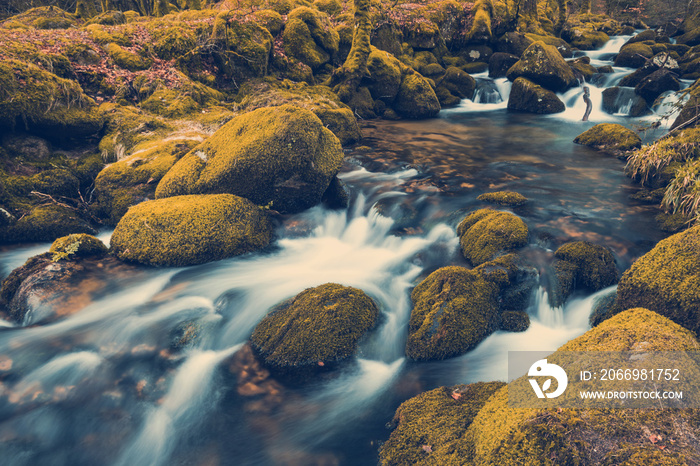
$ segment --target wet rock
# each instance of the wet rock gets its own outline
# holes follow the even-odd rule
[[[2,146],[8,153],[11,158],[18,157],[22,157],[34,160],[46,160],[51,156],[52,150],[51,144],[45,139],[30,135],[8,134],[2,138]]]
[[[626,151],[641,147],[641,139],[635,132],[619,124],[598,124],[578,136],[574,140],[575,143],[592,147],[600,150],[613,151]]]
[[[658,313],[695,332],[700,331],[700,318],[697,311],[700,299],[700,228],[697,226],[660,241],[651,251],[640,258],[623,275],[618,286],[617,301],[617,308],[644,307]]]
[[[547,114],[563,112],[566,108],[564,103],[559,99],[555,93],[521,77],[514,81],[508,101],[508,110],[513,111],[518,111],[541,114]]]
[[[607,248],[584,241],[578,241],[564,244],[556,250],[554,266],[557,285],[551,292],[550,300],[553,306],[561,307],[573,291],[578,289],[593,292],[612,285],[618,281],[619,273],[612,252]]]
[[[308,289],[273,309],[255,328],[250,339],[252,347],[261,357],[265,364],[278,374],[303,377],[319,370],[329,369],[350,358],[356,354],[358,343],[365,333],[375,325],[379,312],[374,302],[360,289],[329,283],[317,287]]]
[[[643,43],[636,43],[624,46],[623,46],[615,59],[614,65],[620,67],[624,67],[637,68],[641,67],[646,63],[647,59],[651,58],[655,55],[650,47]]]
[[[116,256],[125,261],[157,266],[180,266],[198,264],[221,259],[257,250],[268,245],[272,236],[272,228],[265,212],[245,199],[228,194],[179,196],[144,202],[132,207],[117,224],[111,239],[111,248]]]
[[[589,318],[589,322],[592,328],[598,325],[602,322],[620,312],[615,308],[616,296],[616,292],[613,292],[600,298],[594,303],[592,312]]]
[[[534,43],[524,52],[519,61],[508,70],[507,75],[509,80],[514,81],[521,76],[547,89],[558,92],[563,91],[578,83],[572,71],[559,52],[554,46],[547,45],[543,42],[539,41]]]
[[[505,77],[509,69],[519,60],[518,56],[507,53],[497,52],[492,55],[489,61],[489,77],[496,78]]]
[[[632,89],[617,87],[612,87],[604,90],[602,94],[603,100],[603,110],[610,114],[620,113],[623,108],[629,107],[629,115],[633,117],[639,117],[651,113],[646,101],[634,93]]]
[[[523,246],[527,243],[528,233],[527,225],[518,217],[508,212],[503,212],[490,209],[481,209],[471,213],[458,225],[457,232],[460,237],[460,245],[465,258],[475,266],[485,263],[504,251],[510,251]]]
[[[598,73],[598,70],[594,67],[590,65],[590,57],[579,57],[581,58],[574,59],[567,62],[571,68],[577,78],[581,82],[585,81],[590,82],[593,76]]]
[[[526,203],[528,199],[519,193],[507,191],[500,191],[498,192],[486,193],[478,196],[477,199],[484,202],[507,206],[520,206]]]
[[[334,177],[331,181],[328,188],[323,196],[322,201],[325,205],[332,209],[343,209],[349,207],[350,191],[345,183],[337,177]]]
[[[430,118],[436,116],[440,110],[440,105],[437,97],[431,85],[423,76],[418,73],[404,75],[394,106],[397,113],[406,118],[417,119]]]
[[[478,412],[492,394],[506,384],[499,382],[480,382],[469,385],[459,385],[451,387],[442,387],[423,393],[408,400],[401,404],[395,413],[392,423],[396,426],[389,439],[382,446],[379,453],[381,466],[396,466],[424,464],[428,461],[435,464],[458,464],[469,455],[469,443],[465,438],[466,431]]]
[[[635,88],[635,92],[643,98],[650,104],[654,102],[663,92],[680,90],[680,82],[678,79],[676,74],[666,69],[659,69],[643,79]]]
[[[497,46],[497,51],[514,55],[520,57],[533,42],[534,41],[526,36],[526,35],[515,32],[508,32],[499,39]]]
[[[3,282],[0,291],[0,309],[4,309],[6,317],[13,321],[26,325],[53,320],[70,315],[81,310],[105,292],[112,291],[117,283],[124,285],[136,283],[142,275],[138,268],[124,264],[116,259],[102,253],[86,255],[72,254],[65,260],[54,261],[55,253],[47,253],[31,258],[22,266],[12,272]]]
[[[453,95],[461,99],[470,99],[473,97],[476,86],[476,80],[467,73],[455,67],[448,67],[443,77],[438,83],[438,87],[443,87]]]
[[[298,212],[319,203],[331,180],[339,170],[343,159],[343,152],[339,141],[311,111],[291,105],[284,105],[279,107],[263,108],[238,116],[230,121],[209,138],[178,161],[162,179],[156,190],[156,197],[163,198],[187,194],[198,194],[226,192],[247,198],[259,205],[271,205],[273,209],[282,212]]]
[[[501,320],[500,329],[503,330],[513,332],[522,332],[527,330],[530,325],[530,320],[528,314],[522,311],[504,311],[501,315]]]
[[[370,84],[367,86],[371,93],[374,100],[379,99],[389,104],[393,102],[399,91],[402,79],[401,70],[401,63],[391,54],[373,47],[369,56],[367,64],[370,75]]]
[[[106,255],[108,250],[102,241],[90,235],[84,234],[72,234],[56,239],[51,245],[49,252],[53,254],[52,259],[55,263],[61,260],[73,260],[83,257],[100,257]]]

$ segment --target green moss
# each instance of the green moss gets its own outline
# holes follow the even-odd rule
[[[272,235],[272,229],[265,212],[245,199],[228,194],[181,196],[144,202],[130,208],[117,225],[111,239],[111,248],[117,257],[126,261],[158,266],[180,266],[198,264],[229,257],[260,249],[268,245]]]
[[[480,383],[450,387],[442,387],[425,392],[402,403],[394,415],[393,422],[396,426],[388,441],[383,444],[380,450],[380,465],[385,466],[428,465],[438,464],[443,465],[460,464],[469,454],[469,444],[464,438],[469,425],[492,394],[505,385],[501,382]]]
[[[554,92],[544,88],[525,78],[519,77],[513,83],[509,97],[507,107],[509,111],[516,111],[540,114],[549,114],[562,112],[567,108]]]
[[[110,10],[102,13],[94,17],[89,20],[88,24],[98,24],[110,26],[113,26],[127,23],[127,17],[123,12],[114,10]]]
[[[17,29],[33,28],[40,29],[65,29],[77,25],[75,16],[55,6],[42,6],[29,9],[18,14],[1,23],[2,27]]]
[[[128,34],[123,32],[121,33],[117,31],[107,32],[103,26],[96,24],[91,24],[85,27],[85,31],[87,31],[90,39],[99,44],[108,45],[106,44],[114,43],[123,47],[128,47],[132,45],[132,42]]]
[[[234,18],[230,18],[231,12],[225,11],[216,16],[210,39],[219,49],[214,55],[217,64],[226,79],[219,78],[220,85],[236,88],[245,80],[255,77],[261,77],[267,74],[270,55],[273,45],[273,38],[269,31],[255,21],[242,22]]]
[[[153,50],[159,57],[165,60],[169,60],[178,58],[189,53],[193,53],[193,51],[197,46],[197,37],[195,32],[192,28],[182,24],[175,23],[170,27],[160,27],[154,35],[157,39],[152,43]]]
[[[181,85],[176,89],[169,89],[163,84],[159,82],[152,83],[156,90],[140,104],[142,108],[152,113],[172,119],[187,117],[191,119],[201,113],[203,109],[218,105],[225,98],[223,94],[198,82],[192,81],[182,74],[181,79]]]
[[[104,104],[100,107],[106,119],[105,134],[101,140],[98,147],[105,161],[116,161],[130,154],[133,148],[146,141],[150,142],[160,134],[164,136],[169,127],[159,119],[148,115],[133,107],[125,107],[113,104]]]
[[[372,47],[371,52],[368,57],[367,65],[369,74],[368,78],[370,82],[367,87],[369,89],[373,99],[380,99],[387,103],[393,102],[399,91],[401,83],[401,64],[398,59],[389,53]]]
[[[586,29],[574,28],[569,41],[570,45],[581,50],[595,50],[600,48],[611,39],[605,32]]]
[[[11,242],[52,241],[59,237],[65,236],[74,233],[82,233],[95,234],[95,230],[72,209],[56,205],[45,205],[36,207],[4,231],[0,231],[0,242]]]
[[[76,82],[60,78],[31,64],[15,60],[5,60],[0,65],[0,128],[11,129],[22,126],[49,137],[64,139],[68,137],[81,137],[96,133],[102,128],[103,118],[96,110],[94,102],[86,96]]]
[[[100,240],[93,236],[85,234],[72,234],[56,239],[53,243],[50,248],[49,252],[53,254],[52,261],[57,262],[61,260],[72,259],[80,257],[86,257],[104,255],[108,252],[107,247]]]
[[[474,42],[486,42],[491,40],[492,34],[492,17],[494,13],[494,7],[491,0],[477,0],[474,4],[472,11],[474,13],[472,26],[467,35],[467,40]]]
[[[152,65],[152,60],[143,57],[137,54],[127,51],[120,46],[114,43],[107,44],[106,51],[117,66],[132,71],[139,71],[147,69]]]
[[[339,169],[343,159],[343,152],[338,140],[312,112],[295,106],[285,105],[279,107],[263,108],[236,117],[184,157],[166,174],[157,187],[156,195],[160,198],[184,194],[228,192],[245,197],[260,205],[272,204],[273,209],[290,212],[303,210],[319,202],[330,181]]]
[[[695,332],[700,331],[700,321],[697,311],[700,301],[700,263],[697,259],[700,252],[700,227],[694,227],[659,242],[651,251],[640,258],[623,275],[618,286],[617,304],[620,309],[635,307],[644,307],[654,311]]]
[[[604,124],[597,124],[574,139],[575,143],[592,147],[600,150],[619,151],[627,151],[641,147],[641,139],[635,132],[619,124]]]
[[[647,45],[643,43],[633,43],[628,45],[623,46],[615,60],[615,66],[637,68],[643,66],[647,59],[654,56],[653,50]]]
[[[361,290],[332,283],[328,283],[302,292],[295,297],[272,310],[255,328],[250,339],[254,350],[260,353],[267,365],[279,370],[294,371],[317,368],[321,365],[338,363],[351,357],[356,353],[358,343],[365,333],[375,325],[379,312],[373,301]]]
[[[453,266],[441,268],[434,272],[414,288],[411,297],[414,305],[409,323],[409,334],[406,346],[406,356],[416,360],[438,360],[462,354],[472,349],[488,335],[498,328],[498,296],[500,288],[498,284],[485,278],[481,272]]]
[[[596,291],[612,285],[619,279],[619,274],[614,257],[609,249],[586,241],[568,242],[558,248],[555,253],[556,261],[554,265],[558,284],[558,290],[552,290],[552,301],[555,306],[561,306],[570,294],[576,289],[585,289],[589,291]]]
[[[285,50],[289,56],[293,57],[317,71],[323,65],[329,62],[332,56],[338,51],[339,41],[339,34],[330,26],[330,22],[326,14],[306,7],[299,7],[289,14],[282,37]]]
[[[490,209],[482,209],[471,213],[458,225],[457,232],[460,237],[460,243],[463,254],[473,265],[480,265],[494,258],[497,254],[527,245],[528,231],[527,225],[518,217],[508,212],[502,212]]]
[[[272,36],[277,36],[282,30],[284,26],[284,22],[281,15],[277,12],[273,10],[260,10],[256,11],[253,15],[256,21],[263,27],[269,31]]]
[[[318,10],[327,14],[331,16],[336,15],[341,13],[343,9],[343,5],[340,0],[315,0],[313,4]]]
[[[121,218],[131,206],[155,197],[155,190],[158,183],[168,171],[180,158],[197,144],[197,140],[187,139],[175,139],[167,142],[159,141],[155,142],[126,158],[110,165],[100,172],[95,181],[95,188],[94,195],[97,202],[96,212],[110,225],[116,225]]]
[[[607,457],[612,464],[622,464],[612,459],[624,450],[639,453],[649,446],[648,434],[643,434],[650,431],[659,434],[661,438],[684,439],[687,429],[693,430],[698,423],[698,416],[691,410],[671,410],[667,409],[629,410],[516,409],[508,406],[508,387],[503,387],[490,398],[472,422],[465,437],[474,445],[473,454],[462,459],[467,463],[480,465],[495,464],[549,465],[564,464],[591,464],[600,462],[596,458]],[[645,351],[673,351],[696,350],[700,347],[693,334],[657,314],[644,309],[631,309],[611,318],[560,348],[559,351],[627,351],[635,349],[643,341]],[[670,461],[692,448],[687,442],[663,452],[662,461]],[[648,458],[654,458],[655,454],[649,453]]]
[[[525,331],[529,328],[530,322],[528,314],[522,311],[504,311],[501,315],[501,320],[500,329],[512,332],[521,332]]]
[[[504,191],[500,191],[498,192],[486,193],[477,197],[478,200],[490,203],[507,206],[520,206],[526,203],[528,199],[522,195],[516,192]]]
[[[558,92],[564,91],[578,83],[571,69],[565,61],[556,47],[548,45],[541,41],[538,41],[529,46],[525,51],[518,62],[508,70],[507,74],[508,80],[515,81],[518,77],[523,77],[547,89]]]
[[[440,104],[431,85],[424,77],[415,72],[404,76],[394,104],[394,108],[402,117],[416,119],[436,117],[440,110]]]

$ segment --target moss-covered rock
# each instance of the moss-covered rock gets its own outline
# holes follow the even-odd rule
[[[273,209],[283,212],[297,212],[317,204],[331,181],[340,168],[343,158],[342,148],[338,140],[311,111],[290,105],[284,105],[279,107],[263,108],[238,116],[225,125],[208,139],[178,161],[159,183],[156,192],[158,198],[190,194],[220,193],[225,192],[245,197],[260,205],[272,204]]]
[[[147,69],[152,65],[152,61],[137,54],[124,49],[116,43],[111,43],[107,45],[106,50],[108,54],[115,64],[120,67],[130,71],[139,71]]]
[[[490,57],[488,65],[489,67],[489,77],[496,78],[505,77],[509,69],[519,61],[518,56],[507,53],[497,52]]]
[[[329,368],[351,357],[357,352],[358,342],[375,324],[379,314],[377,306],[362,290],[333,283],[328,283],[317,287],[307,289],[296,296],[273,309],[255,328],[251,336],[252,347],[262,358],[269,367],[286,375],[303,374],[321,367]]]
[[[437,464],[443,465],[460,464],[469,455],[468,450],[469,446],[464,437],[469,426],[481,408],[492,394],[506,384],[500,382],[481,382],[469,385],[459,385],[452,387],[442,387],[423,393],[408,400],[401,404],[394,415],[393,424],[396,426],[388,441],[383,444],[380,450],[380,465],[385,466],[422,465]]]
[[[375,100],[379,99],[389,104],[393,102],[399,91],[402,79],[401,70],[401,64],[398,59],[388,52],[372,47],[371,52],[368,57],[367,66],[369,73],[369,78],[370,83],[367,86]]]
[[[94,236],[86,234],[72,234],[57,239],[52,243],[49,252],[53,254],[52,259],[55,262],[62,260],[69,260],[82,257],[101,256],[106,254],[108,250],[104,243]]]
[[[465,258],[475,266],[485,263],[505,251],[510,251],[526,245],[528,236],[528,227],[520,218],[508,212],[503,212],[490,209],[481,209],[471,213],[458,225],[457,232],[460,237],[460,245]]]
[[[4,60],[0,65],[0,129],[11,130],[17,128],[24,128],[53,139],[64,139],[84,137],[99,132],[103,125],[104,121],[93,100],[86,96],[77,82],[61,78],[34,65],[15,60]]]
[[[593,76],[599,72],[594,66],[590,65],[590,57],[586,57],[582,57],[572,60],[567,61],[572,70],[579,81],[584,82],[582,81],[590,82]]]
[[[540,114],[549,114],[563,112],[566,108],[565,104],[560,100],[554,92],[544,88],[525,78],[521,77],[515,80],[512,86],[507,106],[509,111],[516,111]]]
[[[595,50],[600,48],[611,39],[605,32],[587,29],[573,28],[567,37],[569,44],[574,47],[580,50]]]
[[[441,268],[434,272],[413,289],[411,296],[414,305],[409,324],[409,332],[406,348],[407,357],[417,360],[438,360],[462,354],[472,349],[499,326],[499,314],[498,297],[500,289],[500,283],[489,280],[479,271],[454,266]]]
[[[440,104],[433,88],[425,77],[415,72],[404,76],[400,86],[398,94],[394,103],[394,109],[402,116],[406,118],[416,119],[429,118],[436,116],[440,110]]]
[[[529,200],[524,196],[516,192],[506,191],[497,191],[499,192],[486,193],[478,196],[477,199],[481,201],[506,206],[520,206],[526,203]]]
[[[221,86],[237,88],[243,82],[248,79],[265,76],[268,72],[270,56],[273,46],[273,37],[267,29],[256,21],[241,21],[235,17],[229,17],[229,12],[225,11],[216,16],[210,39],[222,49],[219,53],[214,54],[217,65],[222,72],[218,79]]]
[[[574,140],[575,143],[596,148],[600,150],[617,151],[626,151],[641,147],[641,139],[635,132],[619,124],[609,124],[605,123],[596,125],[578,136]]]
[[[545,409],[513,409],[508,402],[508,387],[504,387],[491,396],[473,420],[464,437],[466,455],[460,460],[467,464],[487,465],[492,464],[546,465],[567,464],[682,464],[684,454],[697,455],[692,444],[679,440],[687,438],[686,432],[694,430],[699,425],[700,419],[693,410],[650,409],[640,410],[618,409],[599,410]],[[638,349],[641,341],[643,351],[696,351],[700,346],[692,333],[675,324],[667,319],[645,309],[630,309],[613,317],[561,347],[558,351],[628,351]],[[648,441],[652,432],[660,439],[675,439],[664,450]]]
[[[637,260],[623,275],[618,286],[617,306],[620,310],[632,307],[645,307],[658,313],[695,332],[700,331],[700,317],[698,313],[700,301],[700,228],[697,226],[660,241],[651,251]]]
[[[283,41],[285,50],[289,55],[316,70],[330,61],[334,54],[338,52],[339,42],[339,35],[330,25],[330,20],[325,13],[305,7],[299,7],[292,11],[288,17],[283,34]]]
[[[162,178],[178,160],[198,143],[196,139],[177,139],[166,142],[158,141],[149,145],[126,158],[118,161],[104,168],[95,179],[95,189],[94,194],[97,204],[95,209],[99,216],[109,225],[116,225],[131,206],[150,199],[154,199],[156,187]]]
[[[476,86],[476,80],[464,71],[455,67],[448,67],[442,78],[438,81],[438,86],[446,89],[453,95],[461,99],[470,99],[473,97]]]
[[[554,267],[557,281],[557,288],[552,290],[550,299],[555,307],[561,306],[575,289],[581,289],[589,291],[596,291],[615,284],[619,278],[619,273],[612,252],[607,248],[584,241],[578,241],[564,244],[556,250]]]
[[[556,48],[541,41],[538,41],[529,46],[523,54],[518,62],[509,69],[507,74],[508,80],[515,81],[518,77],[523,77],[552,91],[563,91],[578,83],[571,69]]]
[[[644,65],[647,59],[651,58],[655,55],[650,46],[643,43],[632,43],[634,44],[627,45],[622,48],[615,59],[615,66],[623,67],[638,68]]]
[[[75,16],[55,6],[41,6],[39,7],[31,8],[0,23],[0,27],[9,28],[61,29],[65,29],[76,26],[77,22]]]
[[[671,128],[674,129],[681,126],[690,127],[698,126],[700,122],[698,116],[700,116],[700,81],[696,81],[690,88],[685,91],[688,93],[688,98],[684,104],[679,114],[674,121]]]
[[[13,243],[17,242],[48,241],[53,241],[57,238],[74,233],[81,233],[96,234],[95,229],[74,210],[58,205],[45,205],[33,208],[29,213],[16,221],[0,228],[0,243],[5,242]]]
[[[521,311],[504,311],[501,315],[501,320],[500,329],[503,330],[513,332],[522,332],[527,330],[530,325],[529,315],[525,312]]]
[[[681,86],[676,74],[666,69],[659,69],[642,79],[640,83],[635,88],[635,92],[643,98],[651,105],[661,94],[667,91],[676,91],[680,90]]]
[[[257,250],[268,245],[272,235],[272,229],[265,212],[245,199],[228,194],[202,195],[181,196],[144,202],[130,208],[117,225],[111,238],[111,247],[115,255],[123,261],[159,266],[180,266],[198,264],[221,259]]]

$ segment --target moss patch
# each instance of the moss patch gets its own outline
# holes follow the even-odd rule
[[[111,239],[111,248],[117,257],[126,261],[159,266],[180,266],[198,264],[230,257],[263,248],[269,244],[272,234],[272,228],[264,211],[244,199],[228,194],[183,196],[144,202],[132,207],[117,225]]]
[[[520,206],[526,203],[528,199],[522,195],[516,192],[504,191],[497,192],[487,193],[478,196],[477,199],[484,202],[507,206]]]
[[[313,288],[309,288],[276,308],[257,325],[252,334],[251,339],[252,346],[263,358],[267,365],[279,370],[294,371],[337,363],[351,357],[356,353],[358,342],[366,332],[375,325],[379,312],[373,301],[362,290],[331,283]]]
[[[526,245],[528,236],[528,227],[519,217],[507,212],[502,212],[490,209],[481,209],[470,214],[458,225],[457,232],[460,237],[460,243],[463,254],[473,265],[480,265],[492,259],[498,254],[504,251],[509,251]]]
[[[288,17],[283,34],[284,47],[289,56],[293,57],[315,70],[319,69],[323,64],[328,63],[333,55],[338,52],[339,42],[339,35],[331,26],[328,16],[320,11],[305,7],[299,7],[292,11]]]
[[[574,140],[575,143],[592,147],[602,150],[617,151],[626,151],[641,147],[641,139],[635,132],[619,124],[598,124],[578,136]]]
[[[405,75],[404,77],[394,104],[394,108],[401,116],[414,119],[429,118],[436,116],[440,110],[440,105],[437,97],[432,87],[426,78],[417,73]]]
[[[343,152],[339,141],[312,112],[295,106],[285,105],[279,107],[263,108],[236,117],[184,157],[163,177],[156,190],[156,196],[160,198],[188,194],[227,192],[245,197],[260,205],[272,204],[273,209],[284,212],[296,212],[317,204],[331,181],[340,168],[343,158]]]
[[[49,252],[53,254],[52,261],[56,262],[60,260],[73,259],[81,257],[99,256],[106,254],[108,250],[104,243],[92,235],[82,234],[73,234],[56,239],[53,243],[50,248]]]

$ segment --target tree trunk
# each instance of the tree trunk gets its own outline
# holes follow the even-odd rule
[[[591,0],[583,0],[581,7],[580,13],[586,14],[590,13],[591,7]]]
[[[95,5],[93,0],[78,0],[76,7],[76,15],[82,19],[88,19],[94,17],[97,13]]]
[[[557,0],[558,10],[558,16],[557,21],[555,25],[555,33],[557,37],[559,37],[566,21],[567,11],[567,0]]]
[[[167,15],[169,12],[169,2],[166,0],[154,0],[153,13],[154,16],[158,16],[158,17]]]
[[[368,74],[367,63],[370,52],[370,35],[372,27],[370,16],[370,0],[354,0],[354,28],[353,39],[351,49],[345,62],[339,71],[334,74],[333,80],[338,84],[333,88],[343,102],[349,102],[355,94],[362,78]]]

